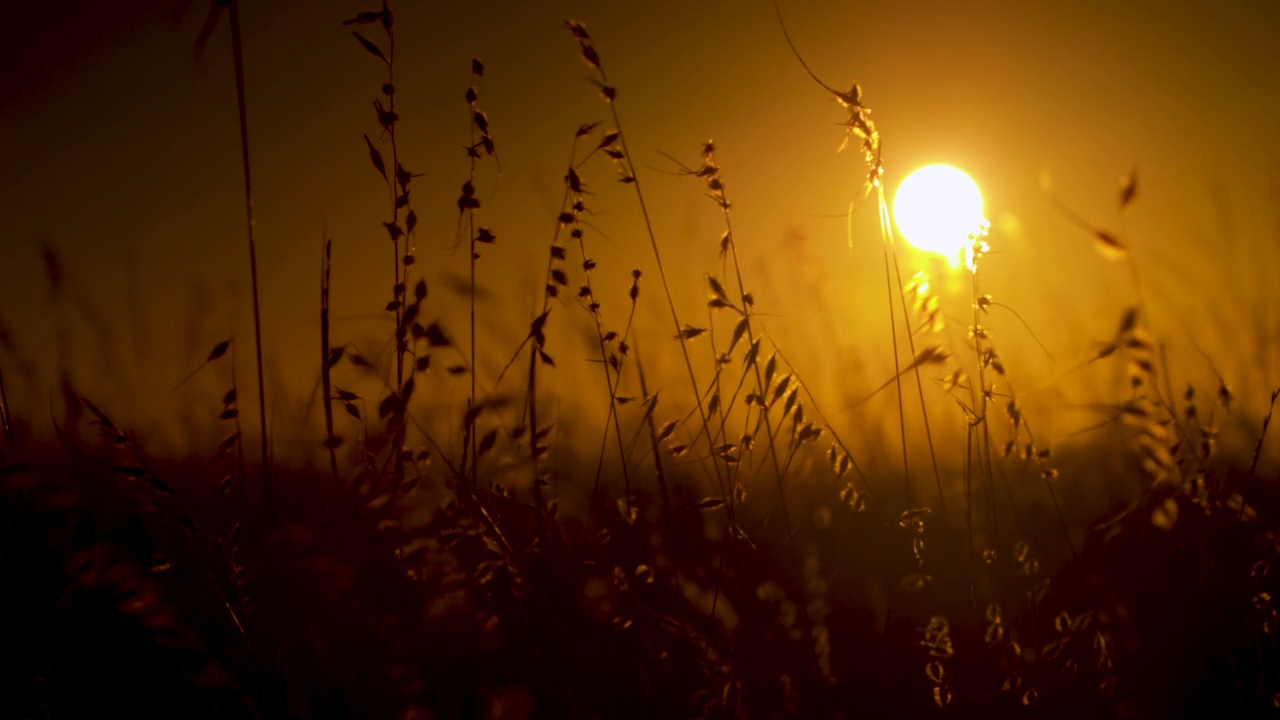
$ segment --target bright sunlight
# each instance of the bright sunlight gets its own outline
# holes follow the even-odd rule
[[[978,229],[983,221],[983,200],[976,183],[962,171],[947,165],[935,164],[918,169],[905,178],[897,190],[893,205],[894,220],[900,232],[910,244],[920,250],[943,255],[953,267],[959,264],[961,251],[970,233]]]

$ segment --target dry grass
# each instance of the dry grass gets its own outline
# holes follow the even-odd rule
[[[56,413],[58,438],[39,438],[10,413],[1,373],[0,632],[16,671],[5,678],[5,712],[16,717],[73,717],[110,712],[165,717],[872,717],[925,715],[1067,717],[1263,714],[1280,702],[1280,609],[1275,607],[1280,501],[1273,478],[1257,477],[1271,414],[1264,419],[1250,458],[1222,455],[1216,442],[1234,396],[1221,375],[1208,403],[1191,386],[1176,396],[1158,337],[1150,326],[1131,243],[1076,218],[1107,254],[1130,264],[1134,298],[1111,339],[1078,365],[1122,363],[1126,377],[1094,435],[1050,449],[1021,404],[993,307],[1018,313],[983,291],[984,255],[999,239],[975,234],[967,254],[972,318],[947,318],[925,275],[903,282],[903,250],[886,218],[879,135],[858,88],[834,94],[849,115],[846,140],[856,139],[880,213],[895,371],[852,412],[871,415],[880,390],[896,389],[896,441],[877,448],[831,417],[844,401],[816,396],[793,356],[768,333],[768,297],[757,297],[741,261],[732,205],[713,142],[671,172],[699,182],[721,217],[719,266],[705,273],[706,307],[679,308],[612,84],[585,25],[566,22],[612,125],[581,124],[572,132],[561,202],[527,327],[498,358],[477,358],[479,328],[502,325],[476,304],[481,255],[498,250],[497,234],[479,224],[486,158],[498,161],[489,118],[478,106],[483,63],[473,60],[467,102],[469,171],[457,201],[458,238],[470,252],[466,347],[428,286],[415,249],[417,220],[397,139],[394,18],[386,5],[351,19],[359,45],[386,69],[366,150],[390,197],[383,226],[393,251],[391,358],[365,355],[331,326],[331,239],[323,240],[319,329],[323,432],[314,438],[314,467],[272,462],[262,395],[263,461],[255,468],[245,462],[232,340],[217,343],[193,374],[231,376],[230,388],[206,407],[226,431],[205,457],[150,458],[141,440],[67,385]],[[596,189],[614,181],[631,187],[642,214],[654,272],[631,271],[628,287],[607,287],[594,260]],[[605,409],[602,422],[573,424],[546,376],[575,376],[575,400]],[[1085,480],[1129,488],[1124,505],[1089,516]],[[591,360],[552,356],[549,340],[584,328]],[[914,486],[908,469],[930,464],[937,502]],[[964,426],[959,444],[935,436],[930,420]],[[468,388],[461,408],[440,400],[463,377]],[[919,417],[901,388],[905,375],[915,376]],[[638,321],[648,304],[664,319],[660,331]],[[1120,191],[1120,210],[1137,199],[1133,177]],[[245,480],[264,477],[260,507]],[[942,331],[965,326],[962,342]]]

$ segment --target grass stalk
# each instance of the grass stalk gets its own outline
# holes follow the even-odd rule
[[[534,500],[537,536],[540,544],[546,551],[546,503],[542,488],[543,481],[538,470],[538,460],[542,453],[539,447],[539,435],[537,413],[537,361],[531,361],[529,368],[527,391],[528,401],[530,444],[530,460],[534,475],[532,484]],[[536,355],[536,347],[531,351]],[[474,481],[474,465],[472,477]]]
[[[242,417],[238,412],[234,420],[236,439],[235,443],[236,461],[236,494],[241,519],[248,516],[248,497],[245,487],[245,465]],[[233,336],[230,347],[231,357],[230,369],[233,388],[238,388],[237,360],[237,348],[238,344]]]
[[[9,447],[13,447],[14,443],[14,438],[11,415],[4,380],[3,368],[0,366],[0,425]]]
[[[330,284],[332,239],[325,239],[322,254],[320,301],[321,370],[323,402],[326,436],[324,444],[328,451],[331,475],[336,484],[339,476],[336,457],[337,439],[334,433],[332,403],[331,369],[334,363],[330,361],[331,350],[330,331]]]
[[[594,320],[602,368],[604,372],[609,399],[609,407],[593,484],[590,514],[592,518],[603,466],[605,448],[611,422],[618,447],[620,466],[624,482],[625,502],[629,511],[632,501],[632,493],[626,447],[622,434],[617,397],[624,354],[611,354],[608,350],[599,309],[594,299],[594,293],[591,282],[590,262],[585,249],[585,243],[577,211],[574,215],[574,233],[578,239],[586,276],[584,288],[588,293],[589,304],[588,309]],[[631,308],[626,327],[619,340],[620,344],[626,344],[635,314],[638,291],[638,278],[634,278],[633,287],[637,289],[632,295]],[[642,394],[648,399],[648,392],[642,386]]]
[[[647,427],[655,464],[656,481],[659,489],[662,517],[662,521],[664,525],[670,522],[670,501],[667,480],[660,450],[660,443],[653,413],[649,412],[646,418]],[[636,358],[637,371],[642,393],[645,397],[649,397],[649,393],[647,381],[643,367],[637,342],[633,348]]]
[[[396,375],[396,394],[401,394],[404,386],[404,358],[407,351],[407,343],[402,322],[407,281],[407,269],[402,262],[400,246],[400,194],[403,193],[407,207],[408,190],[402,177],[402,167],[399,160],[397,136],[398,116],[396,109],[395,74],[396,39],[393,17],[385,0],[382,5],[382,23],[388,42],[388,49],[386,58],[387,80],[385,88],[391,88],[389,93],[385,91],[389,121],[386,128],[391,147],[392,165],[393,170],[389,182],[391,201],[391,236],[393,248],[393,295],[396,302],[395,315],[397,332],[395,357]],[[394,485],[397,494],[404,481],[404,464],[403,449],[407,427],[404,418],[408,409],[402,405],[399,414],[392,416],[397,419],[392,446]],[[406,230],[406,251],[408,248],[408,233],[412,233],[412,226]]]
[[[990,394],[986,377],[986,361],[984,357],[983,338],[984,333],[981,323],[979,304],[980,293],[978,277],[978,253],[975,251],[971,267],[971,284],[973,295],[973,334],[979,386],[973,397],[975,418],[973,422],[982,425],[980,459],[985,483],[995,545],[999,545],[999,523],[995,495],[989,419],[989,406]]]
[[[925,434],[939,499],[939,506],[944,516],[948,514],[948,510],[929,419],[928,411],[925,399],[919,363],[913,363],[913,373],[915,378]],[[894,270],[910,354],[914,359],[917,355],[913,332],[911,328],[911,320],[906,300],[899,260],[896,252],[896,240],[891,223],[886,227],[890,243],[895,249],[892,253]],[[880,219],[882,224],[889,221],[888,205],[884,198],[883,188],[879,188]]]
[[[670,287],[661,253],[640,182],[622,123],[616,105],[616,89],[610,85],[605,71],[584,27],[577,23],[569,22],[569,30],[578,38],[584,59],[599,73],[598,84],[609,108],[610,115],[618,134],[617,140],[621,146],[622,157],[617,160],[623,166],[624,180],[633,186],[641,213],[646,235],[654,256],[655,264],[667,303],[702,426],[706,431],[709,450],[713,447],[708,415],[702,399],[687,342]],[[720,465],[712,452],[711,463],[721,496],[727,496],[728,492]],[[732,504],[726,504],[730,521],[734,522]]]
[[[757,333],[751,320],[754,301],[745,288],[730,212],[731,204],[727,197],[719,168],[715,163],[713,143],[708,142],[704,148],[704,167],[714,169],[708,180],[712,198],[719,206],[725,227],[727,249],[733,268],[749,347],[756,344]],[[793,545],[793,530],[784,490],[785,466],[789,466],[789,461],[780,467],[777,454],[773,421],[769,414],[768,393],[763,374],[758,362],[752,362],[752,367],[759,395],[766,400],[760,408],[769,442],[767,450],[773,469],[788,542]],[[727,497],[732,504],[734,492],[730,492]]]
[[[964,460],[964,488],[967,543],[968,551],[966,557],[971,564],[974,558],[975,541],[972,491],[973,469],[973,455],[974,425],[972,421],[966,423],[965,455]]]
[[[476,241],[475,214],[476,206],[467,207],[468,242],[469,252],[469,334],[470,394],[468,400],[468,410],[476,407],[477,399],[476,352],[476,268],[478,257]],[[468,155],[469,165],[468,185],[474,189],[478,156],[476,149],[476,93],[474,89],[476,76],[475,67],[473,62],[471,79],[472,83],[471,88],[467,95],[469,135]],[[463,451],[471,455],[469,483],[474,493],[477,485],[477,468],[478,462],[477,433],[471,428],[466,436],[470,441]],[[534,371],[531,370],[530,383],[535,379]],[[536,432],[536,422],[533,426]]]
[[[247,227],[247,236],[249,249],[254,329],[262,471],[262,498],[264,527],[270,527],[272,516],[269,450],[266,408],[258,275],[256,255],[256,228],[254,214],[249,146],[244,64],[239,9],[239,0],[229,0],[229,15],[236,86]]]
[[[865,473],[854,457],[852,451],[831,424],[822,410],[816,398],[810,391],[808,386],[795,366],[780,350],[776,350],[777,354],[790,368],[808,399],[809,406],[819,418],[823,419],[828,432],[832,435],[832,439],[849,460],[852,468],[861,481],[864,491],[886,521],[893,519],[870,483]]]
[[[1257,473],[1257,469],[1260,459],[1265,438],[1271,422],[1275,404],[1280,395],[1280,387],[1271,393],[1268,411],[1263,420],[1261,428],[1251,461],[1249,471],[1242,489],[1240,506],[1237,519],[1242,521],[1251,484]]]
[[[884,242],[882,244],[888,302],[888,313],[895,370],[894,383],[896,392],[903,465],[903,474],[906,508],[909,510],[914,508],[909,465],[909,456],[905,424],[905,410],[901,384],[902,369],[899,352],[896,329],[896,319],[894,313],[894,297],[889,258],[892,251],[891,238],[884,234],[891,231],[886,228],[882,210],[881,219],[881,228]]]

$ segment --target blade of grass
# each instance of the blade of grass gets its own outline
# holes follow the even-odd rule
[[[1272,417],[1277,398],[1280,398],[1280,387],[1271,393],[1268,413],[1264,418],[1252,458],[1248,475],[1242,490],[1241,503],[1237,519],[1242,520],[1244,514],[1249,488],[1257,472],[1257,468],[1261,456],[1263,445]]]

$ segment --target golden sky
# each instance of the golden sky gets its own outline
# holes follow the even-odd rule
[[[995,322],[1011,366],[1025,368],[1026,385],[1049,383],[1111,333],[1130,295],[1127,269],[1096,254],[1089,237],[1046,201],[1043,178],[1076,212],[1128,239],[1141,267],[1155,328],[1176,360],[1178,384],[1213,377],[1196,345],[1207,351],[1255,415],[1280,377],[1276,353],[1280,318],[1270,298],[1279,264],[1280,56],[1274,51],[1280,8],[1276,3],[963,2],[936,0],[873,3],[782,1],[791,36],[814,71],[833,87],[859,82],[882,135],[890,189],[914,167],[941,161],[967,170],[984,192],[995,252],[984,269],[984,290],[1018,310],[1059,360],[1055,367],[1010,316]],[[472,56],[485,61],[479,104],[489,117],[502,166],[481,165],[481,219],[500,239],[481,259],[482,377],[492,377],[521,338],[538,294],[574,129],[608,115],[562,22],[571,17],[587,23],[610,77],[678,299],[697,325],[705,322],[703,272],[718,272],[719,219],[697,182],[662,173],[674,168],[659,150],[693,164],[702,141],[715,138],[749,278],[770,332],[817,384],[845,398],[864,394],[891,373],[880,246],[871,207],[856,215],[850,250],[842,214],[859,191],[863,170],[856,152],[839,153],[841,111],[790,55],[769,0],[397,3],[397,79],[403,162],[415,173],[419,260],[431,283],[433,311],[463,338],[462,301],[446,280],[466,267],[466,251],[454,251],[457,190],[467,175],[465,90]],[[37,2],[7,11],[0,42],[0,313],[18,352],[0,351],[15,405],[45,417],[64,324],[64,356],[78,387],[139,424],[177,408],[213,415],[229,375],[216,367],[176,394],[171,389],[220,339],[251,336],[234,84],[225,24],[197,59],[194,46],[208,3],[146,0],[132,3],[62,2],[56,15]],[[244,1],[243,15],[266,355],[280,405],[303,403],[316,382],[319,246],[325,232],[334,240],[334,301],[338,342],[372,342],[390,332],[381,308],[389,297],[385,186],[369,165],[362,134],[376,135],[372,107],[383,72],[340,23],[364,5],[335,0],[292,3]],[[603,163],[581,170],[594,190],[592,234],[606,314],[620,324],[632,267],[646,271],[640,345],[663,367],[671,334],[633,196]],[[563,378],[586,368],[586,316],[568,303],[556,309],[551,341]],[[1110,391],[1114,373],[1094,372],[1053,396],[1059,408]],[[39,248],[47,241],[61,252],[68,289],[60,302],[50,300]],[[1140,185],[1136,205],[1122,219],[1115,206],[1119,178],[1136,167]],[[180,443],[181,431],[156,426],[154,434]],[[248,352],[240,353],[237,372],[249,377]],[[1088,420],[1063,417],[1060,432]],[[442,403],[466,397],[460,384]]]

